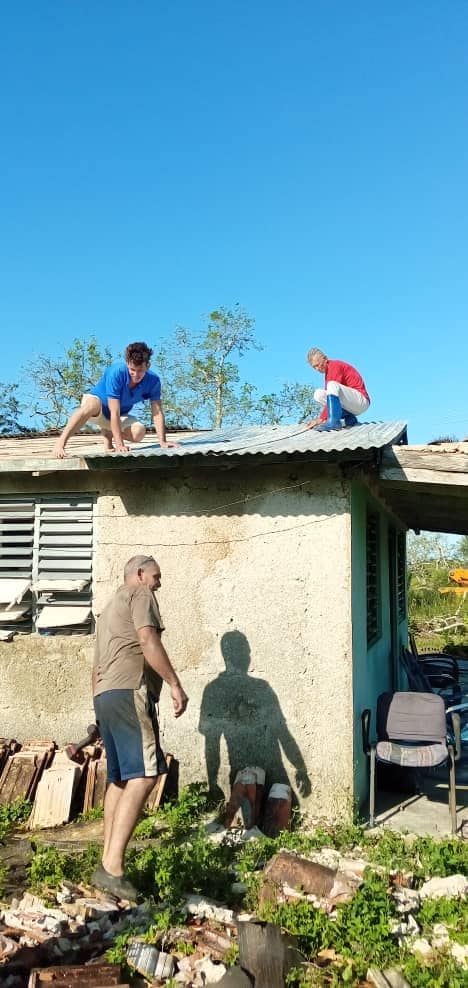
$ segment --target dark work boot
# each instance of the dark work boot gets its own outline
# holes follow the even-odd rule
[[[327,397],[327,410],[328,416],[326,421],[322,425],[315,427],[317,432],[328,431],[337,430],[341,429],[342,406],[338,396],[329,394]]]
[[[358,420],[356,416],[352,413],[343,409],[342,416],[344,420],[344,427],[350,427],[354,426],[358,424]]]

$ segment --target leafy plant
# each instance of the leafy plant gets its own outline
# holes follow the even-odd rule
[[[85,822],[97,820],[103,818],[104,812],[103,806],[95,806],[97,807],[92,807],[87,811],[83,813],[78,814],[76,818],[76,822]]]
[[[232,847],[224,843],[217,845],[209,841],[204,831],[200,831],[188,842],[180,844],[174,843],[173,839],[162,840],[158,846],[138,851],[130,851],[128,858],[128,872],[131,879],[141,891],[154,894],[157,889],[160,896],[172,905],[176,905],[184,893],[192,891],[208,896],[231,898],[230,882],[227,870],[232,864],[235,853]]]
[[[64,853],[53,847],[36,846],[29,868],[30,887],[37,892],[45,888],[52,889],[58,888],[65,879],[72,882],[84,882],[88,881],[100,858],[101,850],[97,845],[90,843],[85,851],[80,853]]]
[[[0,805],[0,842],[3,842],[15,827],[27,820],[31,812],[31,803],[23,799],[18,799],[10,803]]]
[[[418,913],[417,919],[424,935],[430,933],[435,923],[445,924],[450,939],[462,944],[468,944],[468,911],[466,901],[442,897],[437,899],[427,899],[422,905]]]

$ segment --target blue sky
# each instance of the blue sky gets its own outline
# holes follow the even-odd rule
[[[423,442],[441,434],[468,435],[466,382],[468,347],[467,321],[468,7],[466,0],[392,0],[336,0],[216,0],[86,0],[25,2],[3,6],[0,16],[1,153],[0,324],[2,347],[1,382],[13,381],[34,352],[59,353],[74,337],[94,335],[119,350],[132,338],[155,342],[180,323],[198,330],[210,309],[239,301],[254,317],[264,352],[243,359],[244,375],[263,391],[277,390],[285,380],[321,384],[304,359],[312,344],[359,367],[372,396],[372,419],[408,419],[410,442]]]

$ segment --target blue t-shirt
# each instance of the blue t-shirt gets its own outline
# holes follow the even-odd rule
[[[130,390],[130,375],[125,361],[119,361],[107,368],[102,377],[89,393],[99,397],[102,404],[102,412],[106,418],[110,419],[110,411],[108,405],[108,399],[118,399],[120,403],[120,414],[127,414],[135,404],[147,400],[160,400],[161,392],[161,384],[160,379],[156,373],[150,370],[146,372],[144,378]]]

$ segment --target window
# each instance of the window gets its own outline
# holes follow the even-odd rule
[[[399,621],[403,621],[406,617],[407,608],[406,601],[406,534],[403,532],[399,532],[397,538],[397,597],[398,615]]]
[[[366,525],[366,570],[367,592],[367,643],[369,647],[380,637],[381,630],[380,605],[380,533],[379,516],[376,512],[368,511]]]
[[[66,498],[50,497],[0,499],[0,639],[11,637],[13,633],[37,631],[42,634],[85,634],[91,632],[92,620],[93,499],[88,496],[71,496]]]

